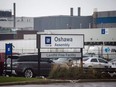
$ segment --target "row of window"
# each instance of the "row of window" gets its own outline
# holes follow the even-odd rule
[[[28,19],[25,19],[27,20],[17,20],[17,22],[25,22],[23,21],[27,22],[30,22],[32,20]],[[0,19],[0,21],[14,21],[12,19],[8,20],[9,19]]]
[[[12,12],[10,11],[0,11],[0,17],[11,17],[12,16]]]
[[[38,55],[26,55],[24,56],[11,56],[13,57],[9,56],[8,58],[10,58],[6,61],[8,62],[12,61],[9,59],[12,58],[14,63],[15,62],[17,61],[18,62],[28,62],[26,61],[31,62],[37,62],[38,60]],[[50,58],[41,58],[41,60],[39,61],[44,62],[49,62],[50,60]],[[15,60],[14,61],[14,59],[15,59]]]
[[[85,42],[84,45],[107,45],[116,46],[116,42]]]

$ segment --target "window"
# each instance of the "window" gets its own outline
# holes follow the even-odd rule
[[[97,59],[91,59],[91,62],[98,62]]]
[[[102,59],[98,59],[99,61],[99,62],[103,63],[107,63],[108,62]]]
[[[28,60],[27,56],[20,56],[19,59],[20,62],[24,61],[28,61],[29,59]]]
[[[13,57],[9,56],[7,59],[7,63],[10,64],[11,63],[11,59],[12,57],[12,62],[17,62],[17,61],[19,57],[17,56],[11,56]]]
[[[30,62],[34,61],[38,61],[38,59],[37,55],[28,55],[26,56],[21,56],[19,61],[32,61]]]

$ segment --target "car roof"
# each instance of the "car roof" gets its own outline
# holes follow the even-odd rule
[[[37,54],[15,54],[12,56],[24,56],[35,55],[39,55]]]
[[[107,60],[101,57],[84,57],[86,58],[90,58],[91,59],[95,58],[98,59],[102,59]]]

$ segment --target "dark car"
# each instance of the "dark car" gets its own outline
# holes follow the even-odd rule
[[[8,57],[7,60],[5,73],[8,74],[10,74],[11,72],[11,59],[12,57],[12,74],[18,75],[22,75],[26,77],[30,77],[30,78],[34,76],[38,75],[39,72],[41,76],[47,76],[49,73],[51,69],[52,65],[52,61],[48,58],[41,58],[40,63],[40,70],[38,67],[39,63],[38,65],[38,55],[32,54],[27,54],[29,55],[25,54],[26,55],[22,54],[24,55],[15,55],[11,57],[11,56]]]

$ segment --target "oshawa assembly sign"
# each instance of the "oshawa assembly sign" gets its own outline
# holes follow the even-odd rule
[[[65,35],[61,34],[55,35],[57,34],[53,35],[48,35],[50,34],[46,35],[40,35],[40,48],[83,48],[84,46],[84,35],[78,34],[80,35],[73,34],[75,35],[67,34],[66,35],[64,34]]]

